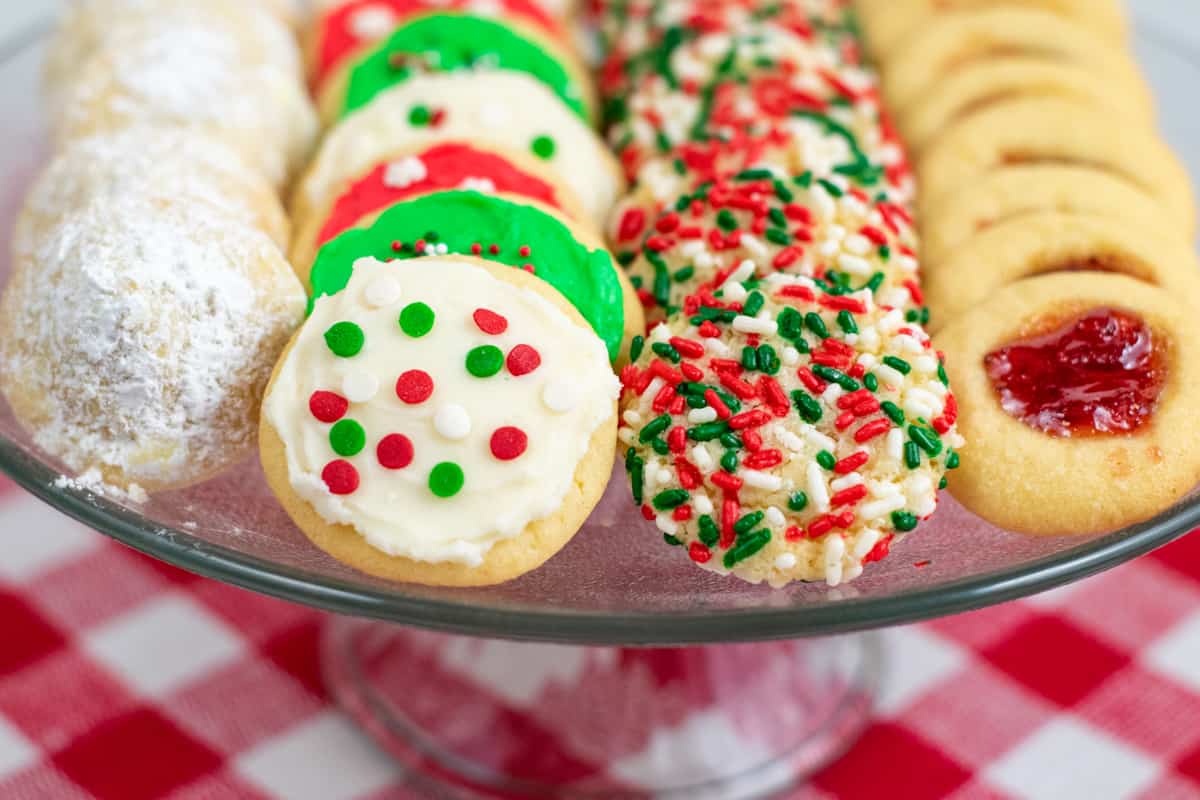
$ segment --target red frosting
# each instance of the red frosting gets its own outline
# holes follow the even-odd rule
[[[555,187],[541,179],[522,171],[501,156],[476,149],[461,143],[443,143],[415,155],[425,164],[426,176],[403,187],[387,186],[384,181],[389,163],[380,164],[338,198],[318,237],[318,245],[326,243],[370,213],[389,207],[407,198],[460,187],[467,178],[483,178],[493,182],[496,192],[520,195],[561,210]]]
[[[1097,309],[1045,334],[1000,348],[985,357],[985,367],[1006,411],[1035,429],[1057,436],[1133,432],[1152,416],[1165,381],[1165,370],[1151,330],[1142,319],[1129,313],[1110,309]]]
[[[407,19],[424,14],[461,10],[469,13],[472,0],[365,0],[352,0],[327,13],[321,21],[313,86],[320,86],[332,71],[360,48],[373,42],[359,38],[352,29],[351,23],[356,13],[374,7],[389,11],[394,15],[397,26]],[[567,36],[556,19],[531,0],[498,0],[504,16],[531,23],[543,29],[556,41],[564,40]]]

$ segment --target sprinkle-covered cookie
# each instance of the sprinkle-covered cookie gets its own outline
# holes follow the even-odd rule
[[[623,371],[621,446],[635,501],[666,538],[704,568],[778,586],[797,580],[824,580],[833,585],[853,578],[935,510],[944,472],[958,465],[957,408],[939,358],[920,326],[906,322],[902,310],[879,308],[869,290],[833,295],[806,278],[776,274],[758,282],[736,274],[713,291],[705,290],[684,300],[682,310],[633,346],[633,363]]]
[[[579,315],[553,289],[525,273],[453,255],[391,264],[367,258],[358,262],[344,291],[317,298],[313,312],[282,356],[264,400],[260,447],[269,483],[299,526],[319,546],[360,570],[395,579],[443,585],[483,585],[507,580],[541,564],[571,538],[602,494],[612,467],[617,387],[603,345]]]

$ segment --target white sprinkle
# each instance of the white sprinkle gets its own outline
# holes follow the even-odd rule
[[[860,519],[867,522],[885,517],[893,512],[904,508],[906,502],[904,496],[899,495],[866,502],[859,505],[856,516]]]
[[[775,568],[782,570],[789,570],[795,567],[797,560],[795,555],[789,552],[778,554],[774,562]]]
[[[542,391],[542,399],[547,408],[557,413],[566,413],[575,407],[577,400],[575,387],[565,379],[556,378],[547,382]]]
[[[829,494],[822,469],[815,461],[809,463],[806,474],[807,480],[807,493],[814,509],[819,513],[823,513],[829,510]]]
[[[471,420],[466,410],[460,405],[453,403],[447,403],[439,408],[434,417],[434,426],[436,431],[445,438],[453,440],[460,440],[469,435],[471,430]]]
[[[391,9],[384,5],[369,5],[359,9],[352,14],[348,21],[348,27],[355,37],[362,40],[378,40],[390,34],[396,25],[397,19],[396,15]]]
[[[913,354],[919,354],[924,352],[924,346],[915,338],[906,334],[901,334],[895,338],[895,344],[901,351]]]
[[[670,470],[665,468],[660,468],[657,472],[657,482],[660,484],[668,484],[672,479],[672,474]]]
[[[904,375],[886,364],[881,364],[875,369],[877,377],[889,386],[898,387],[902,385],[904,381]]]
[[[655,377],[647,386],[641,397],[649,404],[658,394],[666,384],[665,380],[659,377]]]
[[[830,481],[830,486],[831,490],[836,493],[848,488],[862,484],[865,480],[860,472],[853,472]]]
[[[860,329],[860,344],[864,349],[875,350],[879,347],[880,341],[878,330],[873,326]]]
[[[811,426],[807,426],[803,431],[805,439],[818,450],[827,450],[834,451],[836,444],[833,439],[827,436]]]
[[[716,420],[718,415],[715,409],[707,406],[703,408],[693,409],[689,411],[687,419],[690,424],[703,424]]]
[[[722,295],[724,299],[730,302],[739,303],[745,300],[748,295],[747,291],[742,284],[737,282],[731,283],[726,282],[722,290]]]
[[[938,405],[936,402],[928,403],[919,395],[914,392],[905,397],[903,404],[903,408],[905,412],[909,417],[922,418],[928,419],[936,415]]]
[[[791,346],[787,346],[782,350],[781,357],[781,361],[784,366],[793,366],[797,364],[801,358],[798,350]]]
[[[655,517],[655,523],[659,530],[665,534],[674,535],[678,532],[678,523],[668,514],[661,514]]]
[[[884,315],[877,324],[880,333],[887,335],[895,333],[900,328],[905,326],[906,322],[902,313],[899,309],[894,309]]]
[[[376,394],[379,388],[379,380],[373,375],[364,371],[355,371],[348,374],[343,378],[342,387],[343,394],[351,403],[364,403],[370,401]]]
[[[635,437],[634,432],[628,428],[622,428],[618,433],[618,438],[620,442],[628,446],[633,444]]]
[[[702,444],[698,444],[693,447],[691,451],[693,460],[701,470],[706,471],[711,468],[714,462],[706,446]]]
[[[388,307],[399,301],[402,291],[400,282],[392,276],[384,274],[376,277],[369,282],[364,289],[364,301],[369,307],[376,308]]]
[[[428,172],[425,163],[417,156],[408,156],[397,161],[389,163],[385,171],[383,178],[384,185],[390,188],[404,188],[427,177]]]
[[[821,398],[829,407],[834,407],[838,399],[845,393],[841,386],[834,384],[829,384],[824,392],[822,393]]]
[[[904,440],[903,437],[903,431],[899,428],[893,428],[888,432],[885,445],[887,454],[890,459],[897,462],[901,460]]]
[[[865,259],[859,256],[842,253],[838,259],[838,265],[844,271],[853,275],[860,276],[871,274],[873,271],[872,265]]]
[[[843,243],[844,248],[850,253],[855,255],[862,256],[868,254],[873,248],[872,242],[862,235],[857,232],[846,237]]]
[[[704,346],[708,352],[718,356],[727,356],[731,351],[730,347],[718,338],[704,338]]]
[[[786,522],[786,518],[782,511],[777,506],[770,506],[765,511],[765,519],[773,525],[776,526],[782,526]]]
[[[854,560],[859,562],[868,555],[878,542],[882,536],[881,532],[875,529],[870,528],[866,528],[859,534],[854,543],[851,555]]]
[[[747,486],[768,491],[775,491],[781,488],[783,484],[782,478],[771,474],[755,470],[742,470],[739,474]]]
[[[705,494],[697,493],[692,496],[694,510],[701,514],[711,514],[714,509],[713,503]]]
[[[938,367],[938,363],[935,357],[927,355],[920,355],[911,360],[912,365],[915,370],[925,373],[936,373]],[[937,385],[941,385],[939,380]]]
[[[802,439],[791,431],[778,426],[775,430],[775,436],[790,452],[800,452],[804,450],[805,445]]]
[[[744,259],[738,266],[728,277],[722,285],[722,289],[728,288],[732,284],[740,284],[751,277],[754,273],[755,269],[755,265],[753,261],[749,259]]]
[[[756,237],[744,233],[740,238],[740,245],[743,249],[759,258],[763,257],[768,253],[768,249],[765,244]]]
[[[633,409],[628,409],[623,413],[622,418],[626,424],[636,427],[642,423],[643,417],[640,413]]]
[[[648,334],[648,338],[655,343],[667,343],[671,337],[671,332],[669,328],[666,324],[658,324],[651,329]]]
[[[845,543],[841,536],[837,534],[826,536],[824,546],[824,561],[826,581],[828,586],[836,586],[841,583],[843,574],[842,560],[845,553]]]
[[[904,490],[907,500],[907,504],[918,517],[924,517],[932,514],[936,507],[936,496],[931,478],[927,475],[922,473],[917,473],[908,478],[904,484]]]
[[[490,178],[476,177],[467,177],[460,183],[458,188],[469,191],[475,191],[488,194],[495,193],[496,189],[495,183]]]

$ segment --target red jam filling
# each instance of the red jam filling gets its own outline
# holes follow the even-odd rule
[[[1002,347],[985,356],[985,367],[1005,411],[1031,427],[1048,434],[1062,437],[1128,433],[1136,430],[1153,415],[1167,374],[1152,332],[1143,320],[1131,313],[1109,309],[1096,309],[1046,333]]]

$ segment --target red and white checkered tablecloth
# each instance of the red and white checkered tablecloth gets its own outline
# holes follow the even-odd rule
[[[0,503],[0,799],[81,798],[213,800],[224,798],[411,798],[398,769],[331,705],[318,672],[320,613],[195,577],[140,556],[66,519],[8,484],[1,484]],[[793,798],[1048,798],[1200,798],[1200,533],[1105,575],[1026,601],[884,633],[891,658],[875,721],[851,752],[794,794]]]

